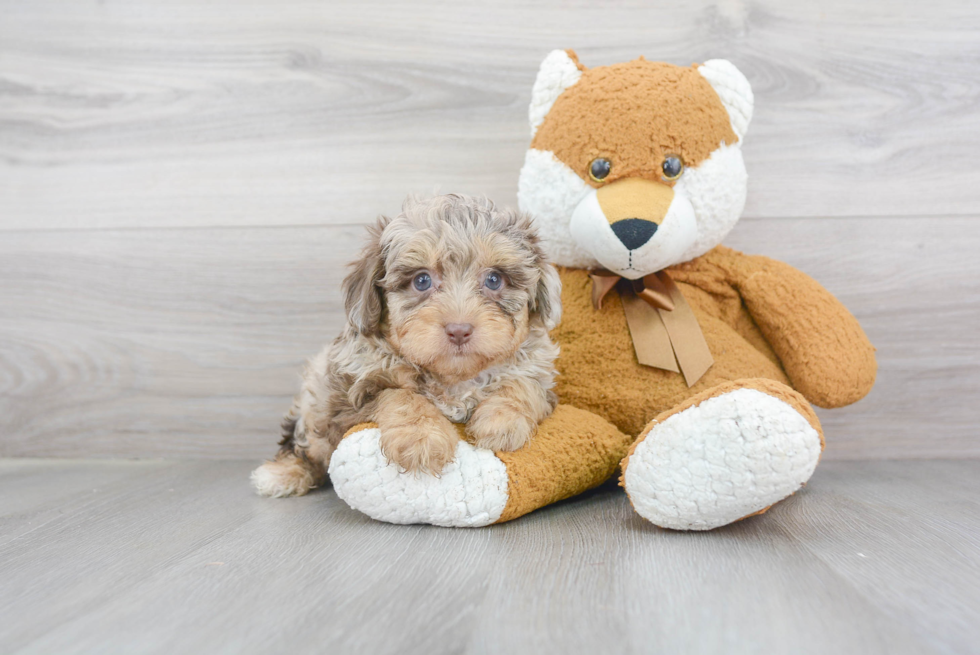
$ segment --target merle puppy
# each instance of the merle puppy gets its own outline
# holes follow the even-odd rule
[[[494,450],[516,450],[532,438],[540,421],[551,413],[557,401],[553,389],[557,348],[547,334],[560,319],[560,280],[554,267],[546,261],[528,215],[509,210],[497,210],[489,200],[446,194],[426,200],[409,199],[395,219],[382,218],[370,230],[370,239],[343,285],[348,322],[342,334],[314,358],[305,369],[303,387],[285,418],[279,453],[252,473],[252,481],[259,494],[271,496],[301,495],[325,481],[331,455],[346,432],[356,424],[372,421],[380,426],[383,453],[406,471],[438,474],[453,457],[459,436],[452,423],[462,423],[476,446]]]

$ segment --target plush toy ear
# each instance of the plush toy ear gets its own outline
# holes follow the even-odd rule
[[[532,137],[561,93],[578,82],[582,74],[582,68],[573,50],[554,50],[543,60],[532,90],[532,97],[529,109],[529,119]]]
[[[712,59],[698,67],[698,71],[711,85],[716,92],[728,112],[733,129],[741,141],[744,136],[752,117],[754,104],[754,97],[750,84],[744,75],[730,61],[722,59]]]

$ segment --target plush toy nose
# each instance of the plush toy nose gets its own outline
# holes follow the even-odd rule
[[[610,226],[614,233],[627,249],[632,250],[636,249],[644,245],[651,239],[658,229],[658,225],[654,222],[636,218],[627,218],[614,223]]]
[[[620,180],[599,188],[595,195],[601,210],[616,236],[628,250],[634,250],[649,242],[665,219],[674,200],[674,192],[672,187],[661,183],[635,177]]]
[[[451,343],[458,346],[465,344],[470,338],[473,332],[474,326],[468,323],[450,323],[445,326],[446,333]]]

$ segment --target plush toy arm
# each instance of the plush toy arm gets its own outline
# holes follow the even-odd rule
[[[873,386],[877,368],[874,349],[857,320],[831,293],[810,277],[787,264],[764,257],[745,256],[746,261],[739,269],[742,274],[736,283],[745,305],[779,358],[794,387],[815,405],[826,408],[846,406],[863,398]]]

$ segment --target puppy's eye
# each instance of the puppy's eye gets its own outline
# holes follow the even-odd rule
[[[495,272],[490,272],[486,277],[484,281],[484,286],[491,290],[495,291],[500,289],[503,284],[503,278],[499,273]]]
[[[413,287],[418,291],[425,291],[432,287],[432,279],[429,273],[423,272],[416,275],[413,280]]]
[[[668,180],[674,180],[680,177],[683,172],[683,163],[680,157],[675,155],[667,155],[664,160],[662,167],[664,178]]]
[[[596,158],[591,163],[589,169],[590,176],[594,181],[599,182],[603,181],[609,174],[611,170],[611,162],[604,158]]]

